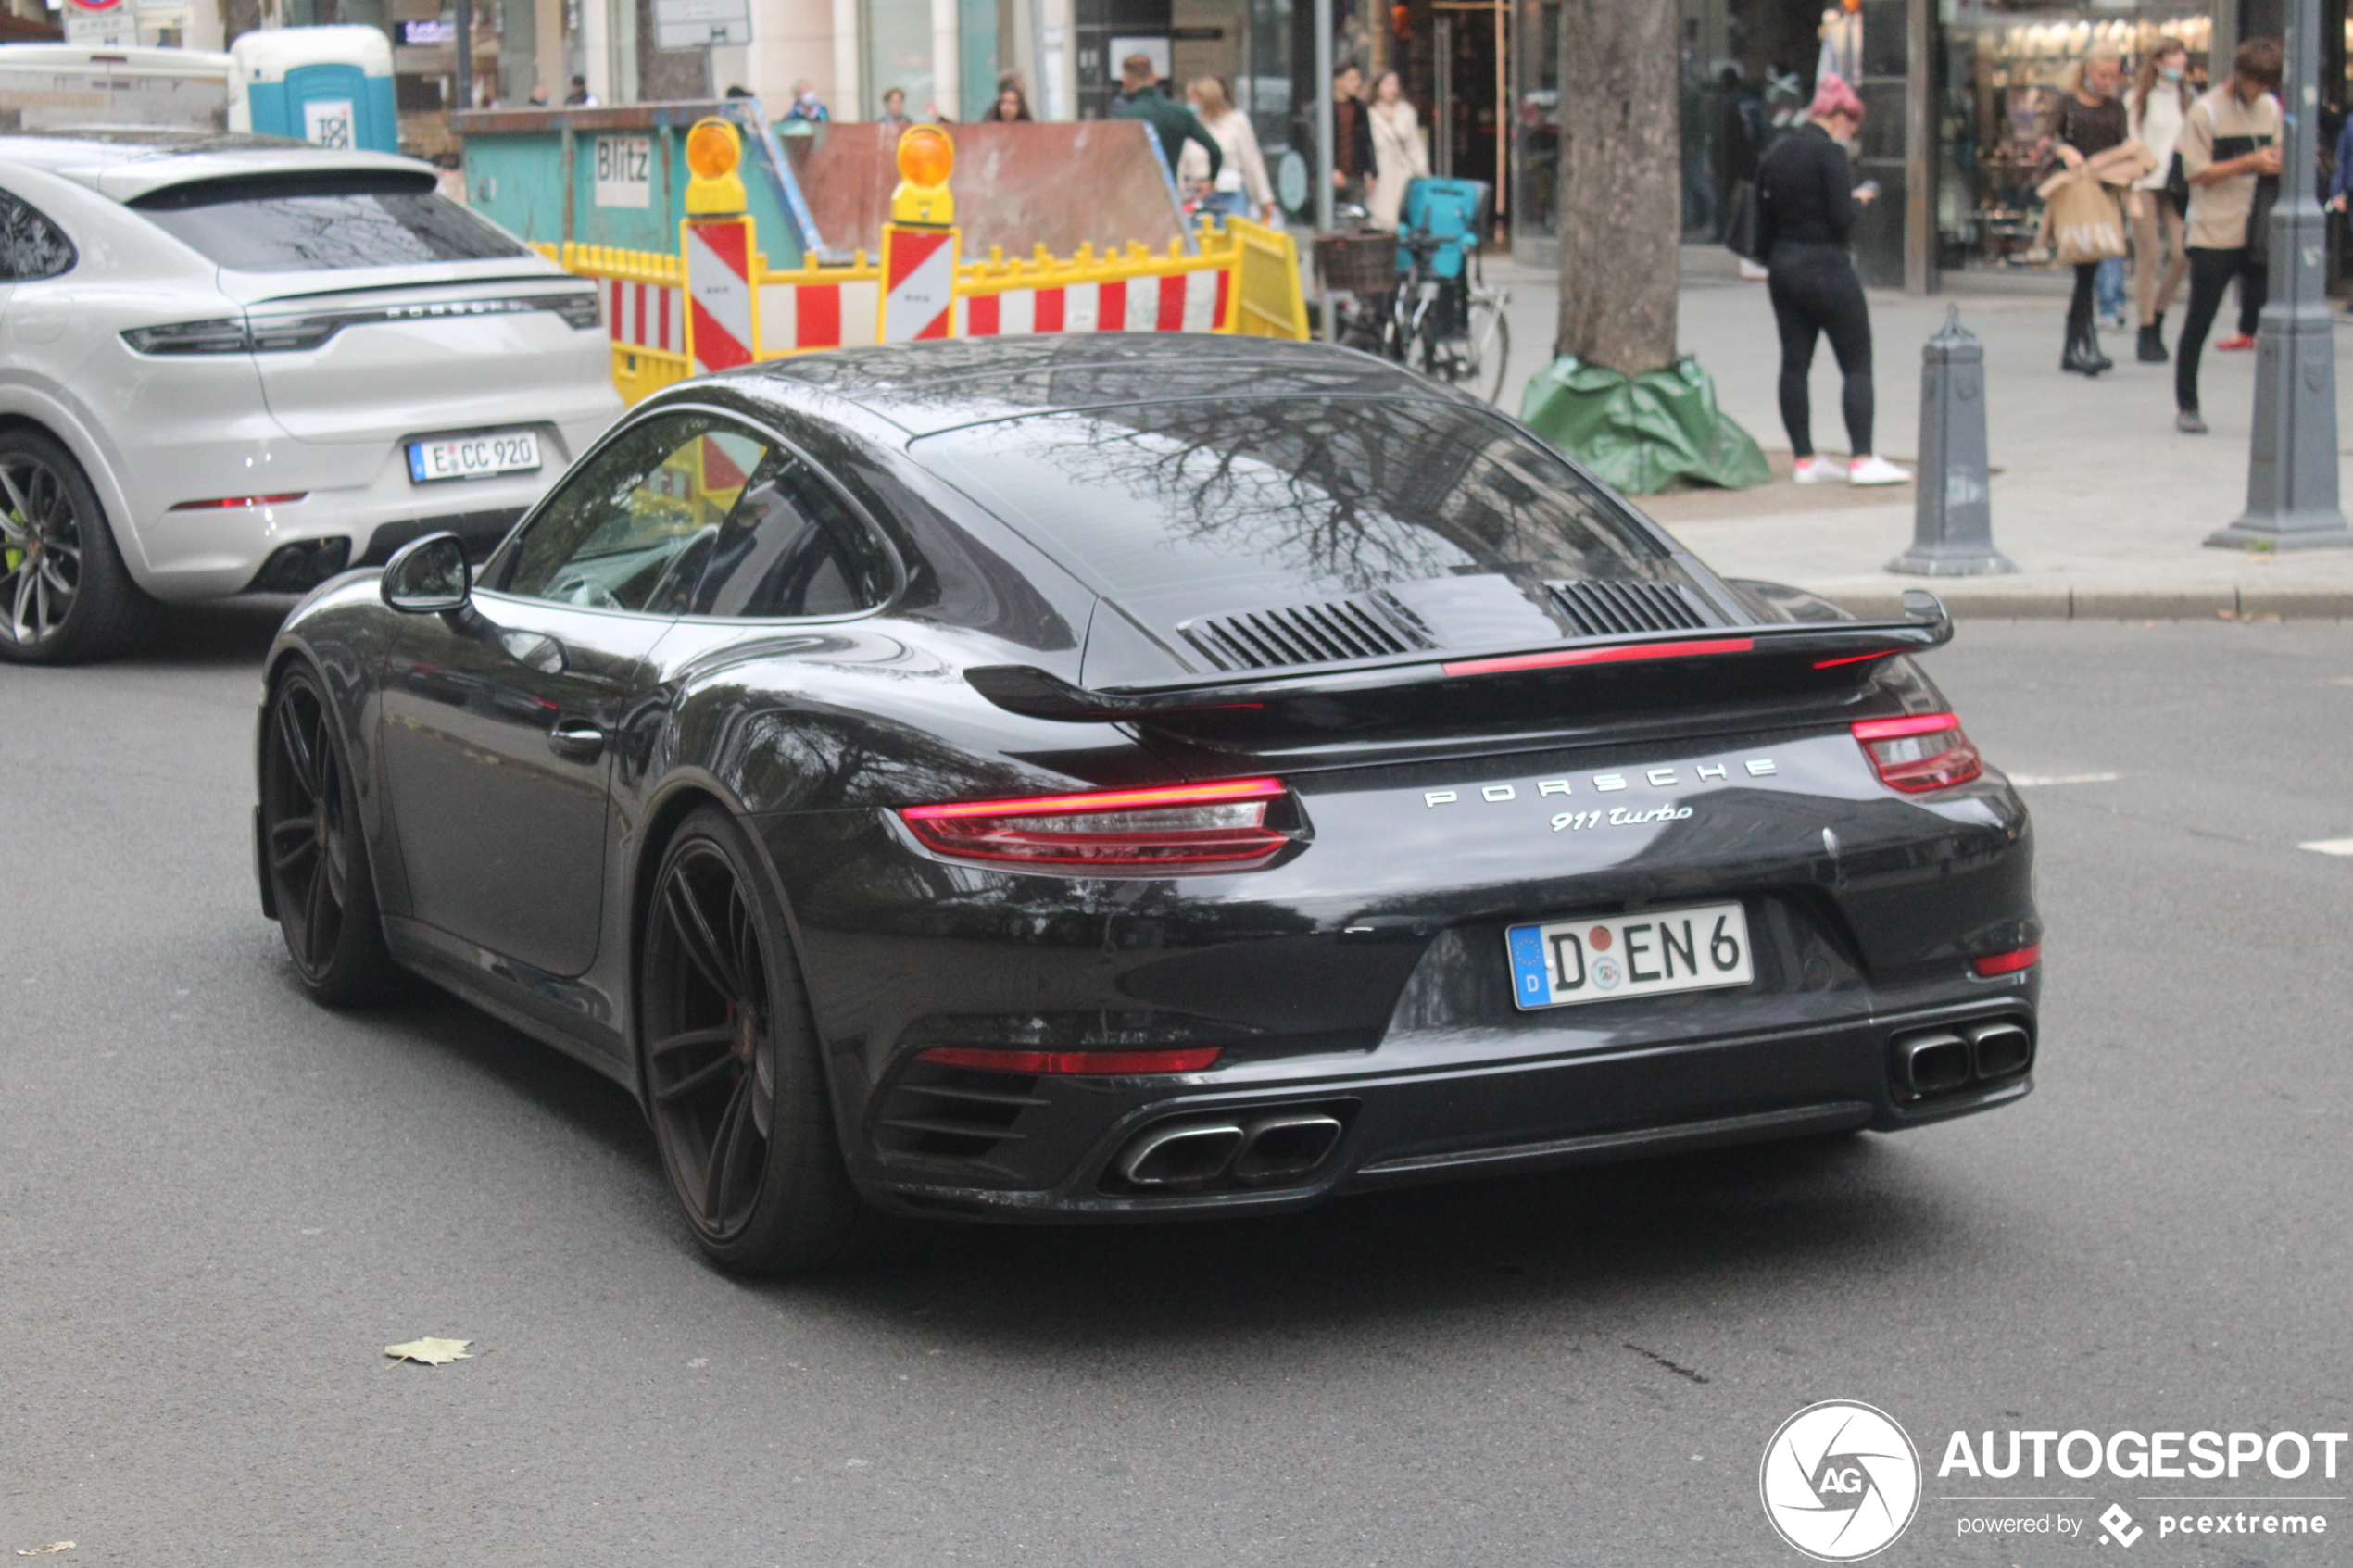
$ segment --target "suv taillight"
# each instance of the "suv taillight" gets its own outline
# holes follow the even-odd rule
[[[1979,776],[1983,768],[1982,756],[1961,729],[1957,718],[1950,712],[1854,722],[1852,732],[1870,760],[1880,780],[1894,789],[1908,793],[1931,791],[1962,784]]]
[[[1280,780],[1265,778],[1192,784],[903,808],[899,814],[920,842],[942,855],[966,859],[1083,870],[1244,871],[1265,863],[1293,841],[1291,834],[1266,823],[1270,808],[1288,794]]]

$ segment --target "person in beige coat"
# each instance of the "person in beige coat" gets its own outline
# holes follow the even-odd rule
[[[1217,177],[1210,179],[1205,154],[1189,143],[1180,157],[1176,174],[1181,189],[1203,192],[1206,209],[1223,216],[1258,217],[1264,223],[1279,228],[1282,220],[1263,156],[1248,116],[1234,108],[1219,78],[1204,75],[1189,83],[1187,96],[1194,113],[1223,150],[1223,161]]]
[[[1375,83],[1370,122],[1376,157],[1376,178],[1367,208],[1378,227],[1394,230],[1399,226],[1406,187],[1410,181],[1431,173],[1415,107],[1403,94],[1398,71],[1384,70]]]

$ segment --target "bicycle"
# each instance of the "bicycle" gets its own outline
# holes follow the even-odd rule
[[[1509,356],[1508,292],[1485,285],[1475,239],[1483,223],[1485,187],[1473,182],[1416,181],[1408,192],[1409,225],[1393,235],[1373,230],[1318,237],[1318,261],[1327,287],[1347,290],[1353,300],[1335,306],[1335,337],[1342,344],[1391,359],[1441,383],[1459,386],[1492,404],[1500,399]],[[1409,265],[1397,268],[1401,252]]]

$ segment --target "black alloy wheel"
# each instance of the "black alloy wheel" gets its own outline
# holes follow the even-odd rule
[[[303,986],[317,1002],[338,1007],[375,999],[385,992],[394,972],[384,943],[348,761],[318,676],[307,668],[296,667],[280,679],[266,713],[260,770],[263,847],[281,929]]]
[[[671,1185],[698,1245],[721,1267],[744,1274],[781,1274],[834,1261],[847,1251],[865,1216],[844,1166],[813,1031],[780,907],[747,834],[725,812],[705,806],[686,818],[662,857],[648,899],[639,972],[646,1100]]]
[[[0,659],[30,663],[62,663],[105,657],[120,651],[136,638],[150,603],[130,580],[90,483],[69,453],[44,433],[21,429],[0,433]]]

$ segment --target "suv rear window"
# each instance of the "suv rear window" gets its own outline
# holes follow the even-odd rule
[[[359,170],[203,181],[146,193],[129,205],[217,264],[230,270],[262,272],[330,270],[518,257],[528,249],[458,204],[437,194],[431,175],[396,170]]]

